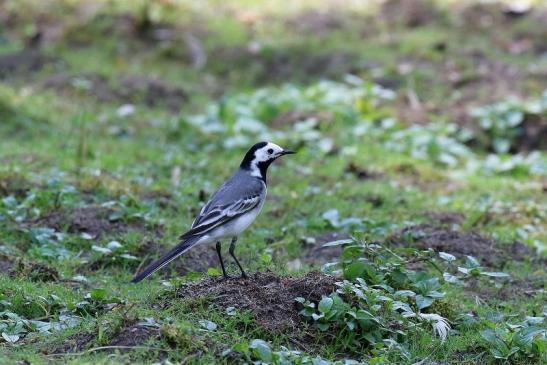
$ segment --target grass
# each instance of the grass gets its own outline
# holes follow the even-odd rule
[[[317,14],[324,14],[325,24],[316,24],[301,13],[259,5],[247,14],[242,7],[203,3],[219,11],[200,13],[189,4],[153,5],[150,28],[140,35],[134,19],[141,9],[122,2],[103,6],[89,19],[78,21],[79,3],[60,1],[41,11],[63,30],[61,38],[46,39],[52,28],[43,25],[40,53],[54,59],[31,71],[23,69],[27,56],[5,74],[0,58],[0,137],[0,269],[0,333],[0,363],[193,363],[284,363],[310,363],[317,355],[331,362],[348,358],[369,363],[545,363],[545,250],[547,239],[545,188],[545,150],[532,154],[520,150],[519,140],[508,137],[512,153],[493,153],[495,133],[482,129],[469,110],[518,96],[525,118],[513,129],[518,132],[533,118],[545,121],[545,108],[530,112],[525,100],[541,103],[546,81],[526,69],[545,69],[545,59],[533,48],[543,42],[535,12],[518,19],[504,18],[483,29],[446,4],[439,4],[440,17],[426,18],[418,27],[410,27],[403,16],[393,24],[374,7],[331,11],[317,5]],[[180,285],[209,285],[216,290],[241,290],[237,280],[225,285],[214,280],[219,271],[214,251],[204,248],[139,285],[127,284],[144,259],[150,260],[174,245],[208,196],[235,170],[248,146],[263,138],[300,151],[278,162],[269,170],[269,198],[259,218],[241,238],[236,249],[249,272],[270,273],[291,285],[312,270],[338,271],[337,280],[366,280],[367,294],[388,297],[374,315],[389,331],[373,342],[362,327],[349,332],[350,308],[332,317],[328,330],[322,331],[323,320],[302,319],[295,328],[272,332],[256,314],[258,309],[214,306],[215,295],[177,295]],[[37,12],[30,0],[19,7],[8,1],[7,10],[17,21],[1,32],[0,54],[17,54],[35,34]],[[416,291],[415,271],[438,277],[444,296],[421,310],[413,297],[395,297],[395,290]],[[388,310],[389,300],[407,302],[415,314],[436,313],[448,319],[452,328],[445,342],[432,333],[430,322],[405,318]],[[371,261],[366,246],[377,242],[401,257],[402,262],[383,251],[386,261],[373,267],[378,273],[388,266],[381,290],[366,270],[353,277],[348,271],[349,264]],[[185,31],[196,36],[208,58],[203,68],[192,68],[192,52],[183,45]],[[537,328],[533,346],[509,341],[522,329]],[[358,239],[352,244],[324,251],[322,243],[353,235]],[[446,251],[457,257],[457,266],[451,266],[426,248],[444,247]],[[412,280],[398,287],[392,280],[393,266],[400,265]],[[347,292],[339,295],[349,307],[373,311]],[[466,255],[476,256],[483,267],[464,275]],[[506,51],[521,36],[532,46],[519,53]],[[316,306],[336,288],[310,299]],[[489,340],[480,333],[496,330],[500,338]],[[511,277],[490,277],[481,273],[502,271]],[[52,76],[73,77],[52,86]],[[443,272],[459,277],[461,284],[455,286]],[[411,105],[409,93],[417,96],[419,106]],[[157,40],[159,29],[166,29],[166,38]],[[271,298],[281,301],[281,292],[272,292]],[[330,261],[340,261],[339,266],[321,266]],[[176,109],[165,100],[175,98]],[[502,115],[491,117],[504,124]],[[519,68],[517,75],[504,70]],[[407,332],[400,337],[393,328]]]

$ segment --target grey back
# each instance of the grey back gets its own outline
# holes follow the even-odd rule
[[[248,171],[240,169],[221,186],[212,196],[206,205],[202,209],[199,216],[194,222],[192,227],[198,225],[203,217],[216,208],[233,204],[241,200],[257,197],[263,199],[266,192],[266,187],[263,181],[259,178],[250,175]]]

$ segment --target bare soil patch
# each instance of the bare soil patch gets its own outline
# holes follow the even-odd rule
[[[390,26],[395,26],[397,25],[412,28],[425,25],[436,20],[439,16],[438,12],[431,3],[423,0],[388,0],[382,4],[380,15]]]
[[[160,336],[160,331],[158,328],[136,324],[131,324],[122,328],[109,342],[107,346],[136,346],[145,344],[148,340],[152,338],[156,338]],[[124,352],[128,350],[120,349],[120,352]]]
[[[179,87],[172,86],[160,79],[146,76],[128,75],[122,75],[114,80],[109,80],[102,75],[90,73],[77,75],[58,74],[50,77],[44,82],[44,87],[53,89],[62,94],[69,95],[74,95],[81,93],[95,97],[98,101],[105,102],[138,103],[142,102],[151,107],[165,107],[174,112],[178,112],[183,104],[187,101],[188,97],[187,93]]]
[[[304,247],[304,253],[301,258],[302,262],[312,265],[321,265],[330,262],[338,261],[342,251],[342,246],[323,247],[325,243],[351,238],[348,234],[336,232],[328,232],[315,237],[307,237],[303,239]]]
[[[136,16],[130,13],[110,14],[102,13],[94,17],[89,24],[85,24],[75,32],[69,34],[68,42],[83,42],[85,46],[89,42],[86,31],[89,32],[88,27],[99,28],[102,36],[114,36],[127,43],[134,41],[140,41],[139,47],[143,47],[143,45],[156,46],[161,42],[181,42],[184,35],[190,32],[200,37],[211,35],[206,23],[197,19],[193,22],[177,22],[177,24],[153,20],[145,16]]]
[[[19,261],[16,270],[16,274],[37,281],[56,281],[59,279],[59,275],[58,271],[54,268],[44,264],[38,263],[31,263],[24,261]]]
[[[9,175],[11,176],[0,177],[0,197],[7,196],[11,195],[17,198],[25,197],[30,190],[33,186],[30,182],[21,176],[13,175]]]
[[[145,202],[152,203],[156,204],[163,209],[171,209],[176,210],[178,207],[174,200],[175,200],[173,196],[169,191],[161,190],[155,191],[149,191],[145,192],[141,195],[141,199]]]
[[[547,150],[547,115],[538,115],[526,114],[520,128],[520,132],[515,141],[511,152],[530,152],[534,150]]]
[[[354,163],[355,162],[350,162],[346,167],[344,172],[350,174],[354,176],[359,180],[364,180],[381,178],[383,175],[382,173],[372,170],[367,169]]]
[[[532,249],[517,241],[509,245],[503,245],[491,239],[476,232],[462,232],[451,229],[445,226],[436,226],[428,224],[422,224],[403,229],[402,231],[392,237],[388,238],[387,242],[392,245],[402,247],[412,247],[422,249],[432,249],[437,252],[447,252],[459,256],[469,255],[477,258],[483,265],[491,267],[503,267],[506,262],[510,260],[515,261],[521,261],[535,257],[536,255]]]
[[[47,348],[43,349],[42,351],[47,354],[59,354],[80,352],[86,349],[89,343],[94,340],[96,334],[88,332],[81,332],[73,335],[64,340],[62,344],[51,349]]]
[[[483,131],[478,128],[476,123],[470,114],[473,108],[507,99],[509,97],[517,97],[521,99],[525,99],[530,96],[530,89],[541,89],[547,81],[547,76],[543,73],[536,74],[523,68],[507,64],[502,61],[491,59],[479,51],[473,51],[466,55],[461,55],[469,58],[473,63],[471,73],[461,70],[453,63],[446,63],[439,71],[445,75],[445,81],[459,91],[449,106],[439,105],[430,111],[437,113],[446,112],[457,123],[473,129],[477,137],[473,139],[469,143],[471,147],[481,146],[492,150],[490,137],[483,135]],[[510,152],[528,152],[538,149],[547,150],[547,119],[542,116],[530,114],[525,116]]]
[[[324,34],[334,30],[340,29],[345,27],[347,23],[347,19],[351,14],[343,14],[342,12],[330,11],[308,10],[288,19],[285,21],[286,25],[300,33],[311,34],[315,36]]]
[[[24,50],[13,53],[0,56],[0,79],[15,76],[26,75],[30,73],[39,71],[47,65],[57,61],[53,58],[45,55],[38,50],[34,49],[24,49]]]
[[[340,52],[319,54],[302,48],[262,49],[257,51],[239,46],[233,47],[223,46],[215,48],[211,53],[210,59],[221,59],[225,61],[221,64],[213,67],[222,67],[216,70],[219,74],[228,74],[234,69],[224,69],[225,65],[237,64],[239,69],[246,69],[248,74],[253,75],[255,81],[259,84],[276,83],[288,81],[308,81],[318,77],[327,78],[335,78],[348,73],[354,73],[363,66],[357,56],[353,54]]]
[[[428,212],[424,214],[434,225],[461,225],[465,219],[465,215],[461,213],[453,212]]]
[[[482,28],[482,30],[491,30],[500,27],[506,27],[522,18],[527,17],[532,15],[535,21],[539,21],[543,12],[544,12],[540,6],[526,8],[512,5],[511,2],[505,4],[502,2],[481,2],[476,4],[466,5],[458,11],[458,21],[467,28],[476,30]]]
[[[178,112],[182,104],[187,101],[188,97],[186,92],[180,88],[172,86],[161,80],[144,76],[133,76],[125,75],[120,78],[117,93],[119,99],[130,101],[139,101],[134,98],[141,98],[147,105],[152,107],[159,106],[165,106],[172,111]]]
[[[14,262],[10,259],[6,255],[0,254],[0,272],[5,273],[11,271],[14,265]]]
[[[511,278],[502,284],[502,285],[499,289],[492,285],[481,285],[480,281],[476,279],[470,280],[466,285],[465,292],[473,296],[477,296],[480,298],[503,300],[501,301],[515,300],[525,298],[530,298],[543,292],[546,296],[547,291],[545,275],[531,275],[523,279],[521,278]]]
[[[90,207],[78,208],[73,210],[61,209],[53,211],[48,214],[33,221],[26,223],[32,226],[43,226],[53,228],[59,231],[66,231],[73,234],[86,233],[94,237],[99,237],[105,234],[112,233],[122,233],[130,231],[142,231],[146,230],[146,224],[139,220],[133,220],[129,221],[121,219],[114,214],[115,210],[99,206],[88,206]],[[161,229],[158,226],[156,230]]]
[[[120,347],[112,349],[107,348],[104,350],[113,351],[118,351],[121,353],[130,352],[132,347],[145,345],[149,340],[160,336],[160,329],[155,327],[140,325],[133,321],[127,324],[118,331],[105,346],[109,346]],[[68,337],[62,344],[52,349],[43,349],[42,351],[47,354],[52,354],[75,353],[84,351],[91,346],[88,345],[96,338],[96,333],[86,332],[81,332]]]
[[[262,327],[268,330],[277,331],[296,329],[302,321],[298,313],[298,309],[295,301],[295,297],[302,297],[317,303],[323,295],[327,295],[335,290],[336,278],[317,272],[311,272],[302,278],[280,277],[273,273],[266,273],[256,273],[248,279],[238,279],[209,278],[197,283],[188,284],[180,288],[177,293],[178,297],[188,299],[206,297],[211,304],[223,310],[229,307],[234,307],[240,311],[250,311],[253,315],[256,322]]]
[[[57,281],[59,278],[59,274],[56,269],[41,263],[34,263],[0,253],[0,273],[7,273],[11,277],[21,276],[34,281]]]
[[[427,76],[422,86],[417,90],[408,90],[406,95],[400,94],[395,105],[399,120],[412,124],[422,124],[432,121],[432,116],[445,116],[449,121],[474,129],[479,136],[481,132],[470,113],[474,108],[504,100],[510,97],[517,97],[523,99],[538,96],[538,90],[543,90],[547,80],[547,76],[542,68],[521,67],[516,64],[492,55],[478,48],[470,48],[463,50],[449,43],[444,45],[446,55],[442,61],[433,61],[424,57],[414,56],[408,56],[400,57],[397,61],[397,67],[400,73],[404,74],[428,70],[431,74]],[[539,141],[540,136],[536,139],[534,133],[539,126],[533,118],[529,118],[530,126],[523,126],[523,143],[526,136],[531,136],[533,141]],[[504,49],[519,41],[513,39],[499,45],[493,34],[492,44],[501,53],[509,54],[514,51]],[[431,95],[426,91],[434,89],[439,82],[450,86],[441,98],[436,95]],[[456,62],[465,58],[466,62]],[[431,98],[437,100],[432,103]],[[545,39],[540,41],[545,44]],[[527,128],[531,128],[528,134]]]
[[[546,294],[546,285],[545,287],[546,280],[546,276],[541,276],[533,275],[523,279],[512,279],[505,285],[502,288],[497,294],[496,296],[503,300],[514,299],[524,297],[532,297],[541,291]]]
[[[540,88],[541,83],[545,83],[546,79],[541,75],[536,75],[524,69],[497,59],[492,59],[482,52],[477,50],[472,50],[452,55],[442,62],[433,62],[429,60],[417,58],[403,58],[398,61],[399,65],[414,71],[422,69],[432,70],[436,76],[427,80],[426,83],[432,88],[440,81],[451,86],[444,99],[434,103],[425,100],[430,95],[417,95],[411,93],[397,99],[396,106],[399,120],[412,124],[423,124],[431,121],[431,116],[436,115],[447,116],[450,121],[475,129],[474,119],[470,115],[471,109],[503,100],[510,96],[525,98],[530,95],[529,88]],[[464,58],[469,60],[470,64],[463,66],[454,62],[458,58]]]

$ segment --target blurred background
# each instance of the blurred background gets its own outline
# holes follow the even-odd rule
[[[288,202],[274,195],[268,215],[286,217],[279,225],[297,236],[305,236],[307,230],[322,232],[328,223],[350,231],[356,224],[377,238],[433,211],[459,212],[464,229],[481,229],[507,241],[518,240],[541,250],[545,247],[547,114],[547,9],[541,1],[459,1],[397,0],[375,1],[197,1],[171,0],[146,1],[8,0],[0,1],[0,122],[3,195],[23,198],[30,191],[46,191],[53,186],[82,194],[79,198],[58,203],[79,206],[126,195],[141,203],[138,214],[158,223],[171,213],[174,221],[164,242],[181,229],[180,218],[189,219],[222,179],[230,174],[245,149],[260,139],[269,139],[303,152],[273,174],[273,182],[282,185],[277,192],[292,197]],[[28,201],[20,221],[35,219],[54,207]],[[259,248],[264,250],[273,232],[262,226]],[[311,216],[308,220],[286,227],[291,218]],[[289,257],[297,255],[298,248],[288,249]],[[303,195],[314,198],[301,205]]]
[[[173,113],[202,109],[203,101],[252,88],[289,83],[304,85],[323,79],[340,80],[344,75],[351,74],[396,92],[398,97],[393,106],[398,120],[410,124],[423,124],[438,118],[466,126],[472,123],[471,109],[511,98],[538,97],[545,87],[546,11],[539,1],[429,1],[425,0],[357,1],[315,1],[301,0],[285,4],[263,1],[185,1],[181,0],[91,1],[59,1],[5,0],[0,3],[0,75],[5,86],[27,87],[27,93],[44,92],[85,103],[98,101],[105,106],[122,103],[132,103]],[[534,148],[534,141],[522,141],[510,146],[512,151]]]

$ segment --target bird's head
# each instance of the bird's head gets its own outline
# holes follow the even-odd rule
[[[296,153],[290,150],[286,150],[276,144],[269,142],[260,142],[251,147],[246,154],[241,164],[240,168],[250,171],[251,175],[261,178],[265,181],[266,179],[266,171],[270,164],[278,158],[284,155]]]

